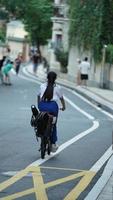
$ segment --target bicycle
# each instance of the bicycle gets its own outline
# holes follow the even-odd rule
[[[41,141],[40,147],[39,151],[41,152],[41,158],[44,159],[45,157],[46,152],[49,156],[50,154],[52,149],[52,145],[51,140],[52,131],[56,122],[56,117],[55,117],[49,113],[47,112],[39,112],[36,107],[37,106],[33,105],[31,107],[32,113],[31,122],[31,126],[34,127],[34,131],[35,131],[37,142],[39,137],[40,137]]]

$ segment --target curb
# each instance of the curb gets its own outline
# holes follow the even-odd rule
[[[64,80],[61,78],[59,76],[56,82],[62,86],[66,87],[72,90],[81,95],[93,103],[97,105],[97,106],[110,113],[113,114],[113,110],[110,106],[106,105],[106,103],[108,104],[108,100],[104,98],[92,91],[88,88],[80,88],[76,86],[73,86],[69,85],[69,81]],[[105,168],[102,174],[102,176],[97,183],[95,188],[91,190],[89,194],[86,196],[85,200],[96,200],[99,196],[109,180],[111,176],[113,171],[113,166],[111,170],[111,167],[113,163],[113,154],[109,160],[108,159],[108,164]],[[42,73],[38,75],[35,75],[35,76],[38,80],[40,76],[40,80],[44,81],[45,79],[44,73]],[[27,65],[25,66],[28,73],[33,75],[33,73],[28,69]],[[110,102],[109,102],[112,106],[113,108],[113,104]],[[107,172],[107,176],[104,177],[104,174],[105,176]],[[88,94],[88,92],[90,93],[92,94]],[[99,100],[100,97],[100,102]],[[93,199],[92,197],[93,194]],[[100,188],[99,186],[100,184]]]
[[[94,92],[89,89],[91,88],[81,88],[80,90],[79,86],[75,86],[77,85],[73,86],[69,85],[69,82],[70,81],[66,81],[65,83],[65,80],[59,77],[58,77],[56,82],[62,86],[66,87],[72,90],[73,90],[87,99],[98,106],[99,107],[108,112],[112,114],[113,114],[113,104],[106,99],[102,97],[100,96],[102,95],[97,94]],[[37,75],[34,76],[37,77],[38,80],[42,79],[44,81],[45,81],[45,77],[46,73],[44,76],[44,72],[40,73],[39,72],[39,76]],[[31,69],[30,71],[27,63],[25,66],[28,73],[33,75],[33,72],[32,74]],[[70,83],[74,84],[74,82],[70,82]],[[39,78],[40,75],[41,78]],[[108,104],[110,105],[105,105]],[[89,93],[91,94],[88,94]]]

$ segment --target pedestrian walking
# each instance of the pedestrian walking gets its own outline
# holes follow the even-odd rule
[[[87,81],[89,77],[88,76],[89,71],[90,67],[90,63],[88,61],[88,57],[84,57],[86,58],[80,63],[80,68],[81,80],[81,84],[85,86],[87,86]]]
[[[7,63],[8,64],[6,64],[2,67],[3,81],[5,85],[12,85],[10,79],[9,71],[10,73],[10,71],[13,67],[13,62],[9,60]]]
[[[41,61],[41,57],[40,53],[37,52],[36,51],[32,57],[33,67],[33,71],[35,75],[37,71],[37,68],[39,64]]]
[[[3,64],[6,58],[6,56],[2,56],[4,57],[0,60],[0,76],[1,82],[3,85],[3,77],[2,70]]]
[[[81,77],[80,68],[81,60],[79,59],[77,59],[78,66],[77,77],[77,84],[80,85],[81,85]]]
[[[23,58],[22,60],[22,54],[21,56],[20,52],[15,60],[14,64],[16,73],[18,75]]]
[[[43,66],[45,70],[46,68],[46,73],[48,73],[50,68],[49,64],[46,58],[44,56],[42,59]]]

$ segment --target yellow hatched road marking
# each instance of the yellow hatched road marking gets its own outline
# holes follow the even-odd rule
[[[34,173],[35,172],[32,173],[33,177],[35,191],[36,199],[44,200],[48,200],[45,188],[42,176],[38,176],[38,173],[41,173],[39,166],[37,169],[37,174],[36,172]]]
[[[27,168],[19,172],[14,176],[6,181],[4,181],[4,182],[0,184],[0,191],[4,190],[4,189],[13,184],[28,174],[28,169]]]
[[[58,170],[69,171],[77,171],[81,172],[79,171],[84,172],[88,172],[88,170],[83,170],[70,168],[66,168],[56,167],[50,167],[46,166],[48,167],[44,166],[41,166],[42,169],[51,169],[56,170],[54,169]]]
[[[41,200],[48,200],[47,194],[46,193],[46,189],[50,187],[54,187],[55,186],[63,183],[68,182],[75,179],[79,177],[82,177],[78,184],[72,189],[64,199],[65,200],[74,200],[79,196],[81,192],[83,192],[88,185],[91,181],[94,176],[95,176],[95,172],[87,171],[81,171],[66,177],[58,179],[54,181],[50,181],[50,182],[44,184],[44,183],[40,168],[39,166],[30,166],[21,171],[13,177],[4,182],[0,184],[0,191],[4,190],[5,189],[19,180],[25,176],[29,173],[31,173],[33,177],[34,188],[32,188],[7,196],[3,198],[0,198],[2,200],[11,200],[27,195],[34,193],[35,193],[36,199]],[[66,170],[66,169],[67,168],[54,168],[52,169],[57,169]],[[41,167],[50,169],[50,167]],[[71,169],[67,169],[68,170],[70,170]],[[80,170],[75,170],[78,171]]]
[[[45,184],[46,189],[47,188],[55,186],[69,181],[72,180],[73,180],[79,177],[84,176],[84,174],[85,173],[81,172],[79,173],[78,173],[68,176],[64,178],[61,178],[51,182]]]
[[[28,189],[21,192],[18,192],[14,194],[6,196],[7,197],[0,198],[0,200],[11,200],[21,197],[28,195],[29,195],[35,192],[35,189],[33,188],[29,189]]]
[[[89,184],[95,175],[95,173],[93,172],[86,172],[82,179],[81,179],[75,188],[69,193],[68,194],[64,199],[65,200],[71,200],[69,199],[73,200],[77,199],[80,194],[81,193],[82,193]]]

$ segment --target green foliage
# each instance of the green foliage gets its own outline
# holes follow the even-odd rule
[[[19,18],[23,17],[25,13],[25,9],[27,4],[28,4],[29,0],[0,0],[0,5],[1,7],[5,7],[5,8],[9,13],[9,19],[11,17],[15,17],[16,19]]]
[[[5,36],[6,38],[5,30],[4,29],[0,29],[0,42],[5,42]]]
[[[8,20],[8,13],[5,11],[1,9],[0,10],[0,20]]]
[[[56,48],[55,53],[57,61],[60,62],[62,70],[63,69],[67,69],[68,61],[68,52],[66,52],[62,49]]]
[[[0,5],[5,7],[9,12],[9,16],[10,18],[12,17],[17,19],[21,19],[24,22],[26,30],[28,31],[32,42],[37,45],[39,46],[47,43],[47,38],[48,40],[51,36],[51,29],[52,25],[51,18],[53,14],[53,11],[52,0],[0,0]]]
[[[102,56],[102,49],[104,44],[108,44],[112,43],[113,45],[113,0],[86,0],[71,0],[68,2],[70,7],[69,14],[71,20],[70,25],[69,37],[70,45],[76,45],[79,49],[83,48],[83,50],[90,50],[96,62],[100,60]]]
[[[28,5],[26,9],[26,13],[24,18],[24,22],[26,26],[26,30],[29,31],[31,37],[33,42],[35,42],[39,44],[39,45],[42,44],[42,45],[47,43],[47,39],[51,37],[51,30],[52,24],[51,20],[52,14],[52,3],[50,1],[46,0],[31,0]]]
[[[113,44],[111,44],[107,46],[106,51],[106,61],[112,64],[113,64]]]

